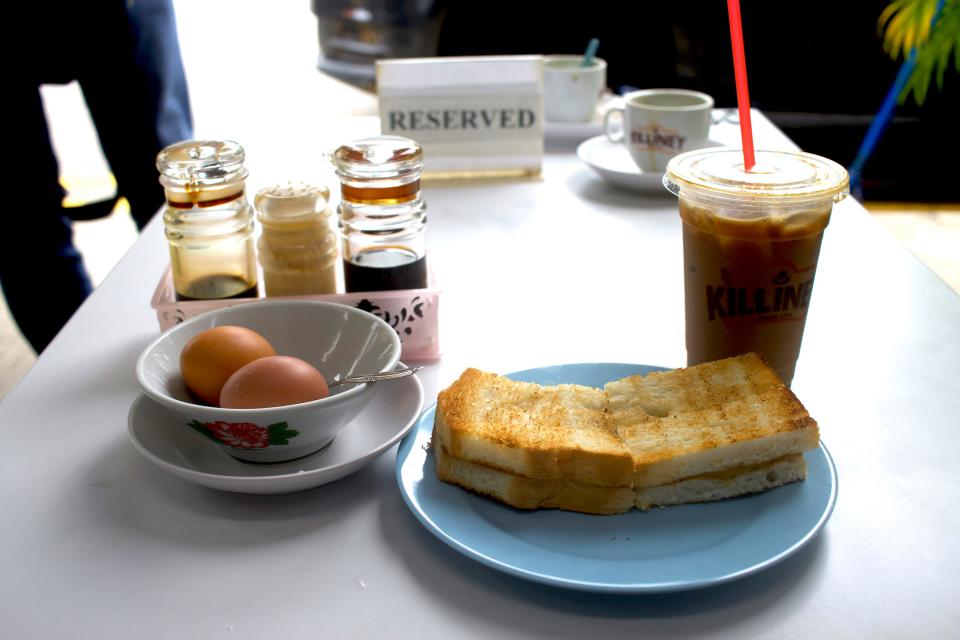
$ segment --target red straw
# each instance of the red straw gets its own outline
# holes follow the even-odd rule
[[[732,47],[735,77],[745,170],[750,171],[755,164],[754,150],[750,112],[750,106],[740,6],[739,0],[727,0]]]

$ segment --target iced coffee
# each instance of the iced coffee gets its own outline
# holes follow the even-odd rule
[[[833,203],[847,195],[847,173],[842,167],[824,158],[804,153],[757,152],[757,165],[747,173],[739,149],[706,149],[677,156],[669,165],[663,183],[680,197],[679,208],[683,226],[683,253],[685,296],[687,362],[691,365],[753,351],[760,353],[788,385],[793,378],[813,289],[822,236],[830,218]]]

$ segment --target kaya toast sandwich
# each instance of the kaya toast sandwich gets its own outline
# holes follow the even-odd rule
[[[801,453],[817,446],[819,437],[816,423],[770,368],[754,353],[693,367],[626,378],[606,384],[604,391],[577,385],[544,386],[519,382],[471,368],[439,395],[433,436],[438,478],[521,508],[558,508],[591,513],[619,513],[629,509],[719,499],[760,491],[805,478],[806,469]]]

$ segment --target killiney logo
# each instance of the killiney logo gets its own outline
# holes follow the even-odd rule
[[[676,153],[683,150],[687,137],[681,135],[675,130],[660,127],[658,124],[654,123],[645,127],[633,128],[630,133],[630,139],[632,144],[646,150]]]

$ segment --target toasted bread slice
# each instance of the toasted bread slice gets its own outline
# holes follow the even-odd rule
[[[712,501],[761,492],[806,478],[806,465],[802,454],[791,454],[762,464],[733,467],[722,472],[708,473],[679,480],[671,483],[635,489],[636,497],[636,506],[641,509],[647,509],[654,506],[665,506]]]
[[[605,385],[611,419],[617,434],[631,453],[634,467],[631,486],[646,487],[668,484],[681,479],[740,466],[764,463],[815,448],[819,441],[818,426],[795,396],[782,382],[775,372],[754,353],[686,368],[629,377]]]
[[[452,457],[436,437],[433,444],[438,479],[483,495],[487,495],[519,509],[553,508],[590,514],[607,515],[623,513],[634,507],[645,509],[655,506],[664,506],[723,499],[762,491],[805,478],[806,469],[802,455],[787,456],[765,464],[734,468],[725,472],[699,476],[664,485],[633,490],[623,487],[591,485],[564,479],[531,479],[489,466]]]
[[[439,394],[434,427],[447,450],[454,458],[477,463],[534,479],[547,480],[569,479],[588,484],[630,487],[634,459],[612,428],[603,391],[589,387],[567,384],[548,386],[513,381],[501,376],[468,368],[452,385]]]
[[[558,508],[592,514],[613,514],[625,512],[634,507],[636,500],[634,492],[631,488],[584,484],[565,479],[535,479],[522,476],[489,466],[452,457],[439,442],[435,441],[433,447],[437,468],[437,476],[441,480],[484,495],[490,496],[519,509]]]

